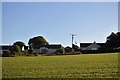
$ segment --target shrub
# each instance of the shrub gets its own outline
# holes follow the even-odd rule
[[[10,56],[10,52],[6,51],[3,51],[2,57],[9,57]]]
[[[65,54],[65,52],[64,48],[60,48],[57,50],[57,54],[61,54],[59,55],[64,54]]]
[[[22,55],[22,53],[19,46],[17,45],[13,45],[11,49],[10,50],[10,56],[18,56]]]
[[[68,46],[68,47],[65,48],[65,52],[67,53],[71,53],[72,52],[72,48]]]

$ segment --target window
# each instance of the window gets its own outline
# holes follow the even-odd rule
[[[92,50],[97,50],[97,48],[92,48]]]

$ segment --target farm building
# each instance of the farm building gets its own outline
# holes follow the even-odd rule
[[[95,41],[92,43],[80,43],[80,48],[83,50],[97,50],[102,47],[105,46],[105,43],[96,43]]]

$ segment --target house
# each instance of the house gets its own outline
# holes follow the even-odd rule
[[[105,46],[105,43],[96,43],[95,41],[92,43],[80,43],[80,48],[83,50],[98,50],[100,48]]]
[[[0,48],[0,54],[3,54],[5,52],[10,52],[10,48],[13,46],[7,45],[1,45]]]
[[[61,44],[57,44],[53,45],[54,44],[50,45],[36,45],[32,46],[33,50],[33,53],[50,53],[50,54],[54,53],[63,46],[59,45]]]
[[[8,45],[0,45],[0,53],[3,54],[5,52],[9,52],[10,54],[10,49],[14,46]],[[28,46],[23,46],[22,49],[22,51],[28,50]]]

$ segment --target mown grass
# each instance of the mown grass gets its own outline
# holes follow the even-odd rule
[[[118,77],[118,53],[109,53],[107,54],[91,54],[73,55],[55,56],[42,56],[22,57],[3,57],[2,60],[2,77],[5,78],[114,78]]]

